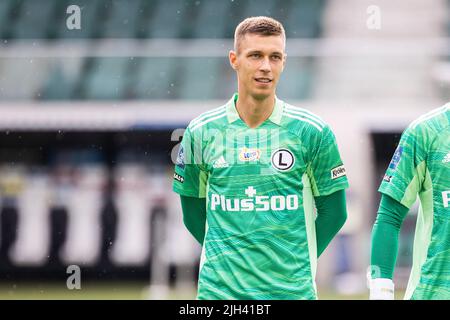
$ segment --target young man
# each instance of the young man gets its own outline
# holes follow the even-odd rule
[[[229,60],[238,77],[238,92],[223,106],[200,115],[190,123],[183,137],[175,169],[173,190],[181,195],[185,226],[203,246],[198,285],[198,299],[316,299],[315,275],[317,258],[346,221],[345,189],[348,184],[333,133],[321,119],[308,111],[288,105],[275,96],[275,90],[286,61],[284,28],[278,21],[267,17],[252,17],[240,23],[235,32],[234,51],[229,52]],[[317,209],[317,220],[314,213],[314,199]]]
[[[414,247],[413,265],[407,289],[404,299],[450,299],[450,144],[450,102],[442,107],[420,117],[409,126],[403,134],[379,189],[382,194],[381,202],[372,235],[372,252],[371,256],[372,276],[370,283],[370,299],[394,299],[394,284],[392,280],[398,249],[398,236],[401,225],[409,209],[415,202],[418,194],[420,201],[420,207],[417,219]]]

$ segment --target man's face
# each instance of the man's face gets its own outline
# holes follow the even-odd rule
[[[229,57],[231,66],[236,70],[238,77],[239,90],[244,92],[259,100],[265,99],[274,93],[280,76],[285,64],[286,56],[284,49],[284,42],[282,36],[263,36],[256,34],[246,34],[240,41],[236,52],[230,50]]]

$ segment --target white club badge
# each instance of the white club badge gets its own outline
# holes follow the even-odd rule
[[[295,162],[295,158],[292,152],[287,149],[278,149],[272,153],[271,160],[272,166],[276,169],[280,171],[287,171],[292,168]]]

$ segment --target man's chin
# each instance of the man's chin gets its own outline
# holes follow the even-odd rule
[[[259,100],[260,101],[265,100],[273,95],[273,92],[271,91],[266,91],[264,92],[254,92],[253,91],[252,96],[255,100]]]

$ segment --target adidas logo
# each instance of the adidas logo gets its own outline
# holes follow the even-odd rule
[[[450,162],[450,151],[444,158],[442,161],[443,163],[447,163]]]
[[[229,167],[229,165],[227,161],[225,160],[223,156],[222,156],[214,162],[213,167],[214,168],[224,168]]]

